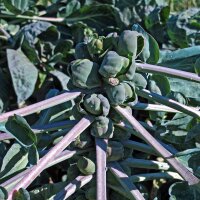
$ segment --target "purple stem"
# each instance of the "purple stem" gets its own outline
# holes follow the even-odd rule
[[[199,82],[200,82],[200,78],[197,74],[189,72],[187,72],[179,70],[169,68],[164,66],[160,66],[148,64],[142,63],[136,63],[137,69],[139,71],[151,73],[155,73],[164,75],[173,77],[180,78],[192,81]]]
[[[95,138],[96,146],[96,154],[97,172],[97,180],[96,178],[97,184],[97,188],[96,199],[99,200],[107,200],[106,183],[106,168],[107,146],[108,141],[107,139]]]
[[[93,177],[93,175],[89,175],[85,176],[79,176],[71,182],[62,190],[58,193],[57,193],[53,199],[56,200],[66,199],[72,195],[75,191],[79,189],[85,185],[90,182]]]
[[[119,163],[115,162],[111,163],[108,166],[111,171],[116,177],[122,186],[126,191],[127,192],[131,195],[132,198],[130,199],[141,200],[145,200],[141,193],[140,192],[132,182],[129,178],[127,174],[124,172]]]
[[[153,147],[163,158],[165,158],[168,163],[182,176],[184,180],[185,180],[190,184],[188,185],[193,185],[199,183],[199,179],[195,176],[183,165],[177,160],[175,159],[173,154],[172,154],[166,149],[142,126],[140,124],[132,115],[125,110],[127,109],[122,108],[120,106],[114,107],[116,108],[114,109],[120,114],[131,124],[133,129],[139,133],[147,143]]]
[[[12,200],[14,193],[20,189],[21,188],[27,188],[40,173],[45,169],[48,164],[49,163],[55,159],[56,155],[58,155],[77,137],[92,123],[94,119],[93,118],[89,116],[85,116],[64,136],[62,140],[58,143],[44,156],[38,161],[37,165],[35,165],[27,175],[27,176],[22,179],[13,189],[13,190],[8,193],[8,199],[6,200]]]
[[[6,121],[9,117],[14,115],[15,114],[19,115],[24,116],[35,113],[36,112],[52,107],[59,104],[63,103],[67,101],[72,100],[77,97],[82,93],[80,92],[67,92],[62,94],[61,94],[57,96],[47,99],[37,103],[31,105],[23,108],[8,112],[0,115],[0,122],[2,122]]]

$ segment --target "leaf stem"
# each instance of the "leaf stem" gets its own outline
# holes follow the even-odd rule
[[[122,108],[119,106],[115,107],[115,109],[119,114],[120,114],[131,124],[133,129],[137,131],[146,142],[150,145],[167,161],[183,178],[185,180],[190,184],[188,185],[193,185],[199,183],[199,179],[195,176],[183,165],[177,160],[174,158],[173,154],[172,154],[159,143],[146,129],[142,127],[138,121],[131,115],[125,110],[127,109]]]
[[[53,199],[56,200],[66,199],[72,195],[75,191],[79,189],[85,185],[90,182],[93,177],[93,175],[88,175],[86,176],[79,176],[67,185],[65,188],[55,195]]]
[[[64,121],[52,123],[49,124],[36,126],[32,126],[33,129],[31,130],[36,134],[37,134],[48,131],[52,131],[60,129],[64,129],[62,131],[58,131],[50,135],[52,135],[55,139],[55,137],[59,137],[62,133],[64,131],[68,130],[74,126],[78,121],[76,120],[67,120],[69,121]],[[1,132],[0,133],[0,141],[4,140],[13,139],[14,139],[14,136],[9,133]]]
[[[197,110],[192,107],[187,106],[180,103],[176,101],[160,95],[149,91],[145,89],[140,89],[136,88],[136,93],[140,96],[148,99],[151,100],[155,101],[162,104],[166,106],[172,107],[172,108],[196,118],[200,118],[200,111]]]
[[[108,166],[113,175],[114,175],[125,190],[127,193],[128,191],[129,196],[133,198],[130,199],[137,200],[145,200],[141,193],[140,192],[136,187],[131,181],[126,173],[124,172],[119,163],[115,162],[112,162],[111,164],[110,162]]]
[[[183,180],[183,179],[179,174],[175,172],[168,171],[166,172],[160,172],[152,173],[142,174],[138,174],[131,176],[130,177],[131,181],[135,182],[133,183],[137,182],[141,182],[148,181],[156,179],[174,179]]]
[[[95,138],[96,146],[96,155],[97,173],[97,180],[96,178],[97,184],[97,188],[96,199],[99,200],[105,200],[107,199],[106,184],[106,157],[107,157],[106,153],[108,140],[107,139]]]
[[[52,22],[56,22],[60,23],[65,21],[65,18],[60,18],[44,17],[35,16],[19,15],[14,15],[2,13],[1,15],[0,13],[0,17],[5,18],[11,18],[20,19],[35,20],[43,21]]]
[[[57,164],[74,156],[75,155],[80,155],[80,154],[93,150],[90,148],[88,149],[80,150],[76,151],[78,150],[66,150],[64,151],[53,160],[52,162],[48,163],[48,164],[45,169],[46,169]],[[0,184],[0,186],[4,187],[9,191],[25,176],[31,171],[32,167],[30,168],[29,168],[13,177],[4,182],[5,183]]]
[[[177,110],[167,106],[163,105],[154,104],[144,103],[137,103],[131,107],[136,110],[154,111],[168,112],[175,113],[179,113],[181,112]],[[199,110],[200,108],[198,107],[189,107],[195,110]]]
[[[8,200],[12,200],[13,196],[13,194],[21,188],[27,188],[41,172],[45,169],[49,162],[53,161],[56,156],[57,155],[58,155],[77,137],[92,123],[94,119],[93,118],[89,116],[85,116],[64,136],[62,140],[58,143],[43,157],[38,161],[37,165],[35,165],[27,175],[27,176],[22,179],[9,193],[8,196]]]
[[[138,142],[131,140],[124,140],[126,141],[121,141],[121,143],[125,146],[123,147],[131,148],[135,150],[140,151],[145,153],[150,154],[157,156],[158,155],[152,147],[146,144],[139,142]]]
[[[169,68],[164,66],[160,66],[154,65],[143,63],[136,63],[137,69],[138,71],[151,73],[164,75],[172,77],[180,78],[192,81],[199,82],[200,82],[200,77],[196,74],[189,72],[187,72],[179,70]]]
[[[14,115],[15,114],[23,116],[29,115],[37,112],[54,106],[65,102],[68,101],[72,100],[77,97],[82,93],[80,92],[67,92],[62,94],[61,94],[57,96],[47,99],[37,103],[31,105],[23,108],[8,112],[0,115],[0,122],[2,122],[6,121],[9,117]]]
[[[120,164],[131,167],[136,168],[152,169],[159,170],[167,170],[171,167],[167,164],[169,163],[160,162],[152,160],[140,159],[132,158],[128,158],[126,159],[120,163]]]

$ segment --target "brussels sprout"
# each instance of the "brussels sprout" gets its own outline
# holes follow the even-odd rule
[[[84,98],[84,100],[83,104],[86,111],[94,115],[100,115],[107,116],[109,112],[110,108],[110,106],[109,102],[107,98],[100,94],[89,94],[91,95],[86,95]]]
[[[118,77],[117,78],[121,81],[129,80],[130,81],[134,79],[136,68],[135,60],[133,60],[130,66],[126,72]]]
[[[108,85],[105,87],[106,93],[108,97],[110,100],[111,104],[115,105],[119,105],[128,103],[130,101],[134,101],[136,99],[136,95],[134,85],[128,82],[123,82],[116,86],[115,86]]]
[[[120,141],[123,140],[127,140],[131,137],[131,133],[128,131],[121,128],[117,126],[115,126],[114,129],[113,139],[116,140]]]
[[[96,200],[96,187],[94,186],[95,187],[90,187],[85,193],[85,195],[86,199],[91,200]]]
[[[98,38],[93,38],[92,40],[87,43],[88,53],[89,51],[90,55],[98,54],[102,53],[103,49],[103,38],[100,38],[96,39]]]
[[[142,39],[141,42],[144,43],[144,40],[142,34],[138,33],[139,32],[128,30],[126,30],[122,32],[122,33],[119,37],[117,48],[117,51],[119,55],[127,57],[131,56],[134,60],[136,58],[137,54],[139,54],[141,52],[142,48],[140,50],[138,47],[138,40],[141,39]]]
[[[78,169],[84,174],[87,175],[94,174],[95,172],[95,165],[93,161],[85,157],[82,157],[78,160],[77,165]]]
[[[76,164],[72,164],[72,166],[71,164],[69,168],[68,166],[67,173],[67,180],[69,181],[73,180],[78,176],[80,175],[79,169]]]
[[[75,58],[78,59],[91,59],[91,57],[87,48],[87,43],[85,42],[80,42],[82,43],[78,43],[75,48]]]
[[[78,148],[83,149],[88,147],[92,145],[93,143],[92,138],[88,130],[85,131],[75,139],[75,140],[72,144],[72,146]]]
[[[109,118],[102,116],[100,116],[96,118],[94,123],[92,124],[91,133],[93,136],[101,138],[111,138],[113,135],[114,126],[113,125],[112,120],[109,119]]]
[[[133,81],[135,86],[144,89],[142,88],[146,88],[147,84],[147,81],[143,75],[139,73],[135,73],[133,78],[132,81]]]
[[[77,87],[85,89],[89,89],[97,87],[100,87],[101,85],[100,74],[99,76],[98,71],[99,67],[98,64],[91,61],[87,59],[79,59],[72,62],[70,67],[71,71],[71,77],[73,85],[74,85]]]
[[[118,41],[119,36],[118,35],[116,32],[112,32],[114,33],[110,33],[104,38],[103,43],[104,50],[111,49],[113,48],[111,47],[115,47],[115,49],[116,49]]]
[[[110,161],[116,161],[122,159],[124,155],[124,149],[123,145],[119,142],[115,141],[110,141],[108,142],[107,151],[107,156],[108,156],[107,160]]]
[[[114,121],[118,123],[122,122],[123,120],[124,122],[124,118],[120,115],[116,112],[118,111],[115,111],[112,107],[109,113],[109,117]],[[123,108],[127,110],[127,112],[129,112],[132,116],[132,108],[130,106],[127,106]]]
[[[118,55],[117,53],[113,51],[109,51],[105,56],[100,67],[99,72],[102,76],[106,78],[115,77],[118,75],[123,74],[127,69],[129,65],[129,59],[126,58]]]

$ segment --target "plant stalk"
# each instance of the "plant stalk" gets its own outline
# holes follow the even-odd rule
[[[79,176],[71,182],[62,190],[58,193],[57,193],[53,199],[56,200],[66,199],[72,195],[75,191],[79,189],[85,185],[90,182],[93,177],[93,175],[89,175],[85,176]]]
[[[108,166],[113,175],[115,176],[126,192],[128,192],[129,196],[133,198],[130,199],[137,200],[145,200],[141,193],[140,192],[132,182],[129,178],[127,174],[124,172],[119,163],[115,162],[113,162],[108,165]]]
[[[182,176],[185,181],[187,181],[189,185],[193,185],[199,183],[199,179],[195,176],[183,165],[177,160],[174,158],[173,154],[172,154],[159,143],[146,129],[142,127],[138,121],[123,108],[120,107],[120,106],[116,106],[118,107],[115,107],[115,110],[125,118],[132,126],[132,128],[136,130],[148,144],[152,146],[168,163]]]
[[[97,177],[96,181],[97,187],[96,199],[99,200],[107,200],[107,196],[106,187],[107,189],[106,182],[106,162],[107,152],[106,154],[107,149],[107,145],[108,141],[107,139],[95,138],[96,148],[96,155],[97,173]]]
[[[136,63],[137,69],[138,71],[152,73],[157,74],[164,75],[172,77],[181,78],[187,80],[198,82],[200,82],[200,78],[197,74],[189,72],[187,72],[179,70],[169,68],[164,66],[160,66],[154,65],[143,63]]]
[[[130,177],[131,181],[135,182],[133,183],[137,182],[141,182],[148,181],[156,179],[175,179],[182,180],[183,182],[183,178],[178,174],[179,173],[168,171],[164,172],[158,172],[154,173],[140,174],[135,175],[131,176]]]
[[[8,200],[12,200],[13,196],[17,190],[18,191],[21,188],[27,188],[40,173],[45,169],[48,164],[49,163],[55,159],[56,155],[58,155],[77,137],[92,123],[94,119],[90,116],[85,116],[64,136],[62,140],[53,147],[45,156],[41,158],[35,166],[31,168],[31,170],[27,175],[27,176],[22,179],[8,194]]]
[[[146,98],[150,100],[152,100],[167,106],[172,107],[172,108],[196,118],[200,118],[200,111],[197,110],[191,107],[189,107],[178,102],[168,98],[155,93],[149,91],[145,89],[137,89],[136,87],[136,93],[140,96]]]
[[[146,144],[138,142],[131,140],[124,140],[126,141],[121,141],[121,142],[124,146],[125,147],[133,149],[139,151],[149,154],[151,154],[157,156],[158,156],[157,152],[155,152],[155,150],[150,146]]]
[[[128,158],[121,162],[122,166],[123,165],[135,168],[153,169],[158,170],[167,170],[171,167],[167,164],[169,163],[160,162],[151,160],[140,159],[132,158]]]
[[[8,112],[0,115],[0,122],[2,122],[6,121],[9,117],[14,115],[15,114],[23,116],[29,115],[37,112],[54,106],[65,102],[68,101],[72,100],[79,96],[82,93],[80,92],[67,92],[56,96],[42,101],[23,108]]]

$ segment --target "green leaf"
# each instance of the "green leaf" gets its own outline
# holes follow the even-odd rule
[[[27,122],[23,117],[16,115],[9,117],[8,120],[5,125],[6,129],[24,146],[26,147],[30,147],[31,145],[36,144],[37,140],[37,138],[36,136]]]
[[[8,193],[6,189],[0,186],[0,199],[3,200],[7,200],[8,196]]]
[[[161,6],[163,7],[158,7],[154,8],[154,9],[150,14],[146,16],[144,20],[145,24],[145,25],[147,29],[156,39],[158,41],[162,43],[164,43],[165,36],[164,32],[165,32],[166,21],[167,22],[170,13],[170,9],[169,6]]]
[[[191,47],[177,50],[173,51],[168,50],[162,51],[160,51],[160,58],[158,62],[159,63],[158,65],[166,66],[167,67],[184,71],[193,72],[194,72],[194,66],[196,61],[200,56],[200,46],[193,46],[195,47]]]
[[[15,14],[19,14],[23,13],[29,9],[29,0],[3,0],[5,7],[11,12]]]
[[[170,93],[170,84],[167,77],[160,75],[152,75],[149,82],[149,86],[148,86],[150,91],[160,95],[165,96]]]
[[[0,70],[0,92],[1,90],[0,95],[0,113],[4,111],[8,105],[8,101],[10,93],[10,88],[8,87],[11,87],[10,80],[8,76]]]
[[[200,75],[200,56],[196,61],[194,65],[194,69],[196,74]]]
[[[67,182],[58,182],[60,183],[50,184],[46,184],[41,187],[35,189],[31,191],[30,190],[30,194],[31,200],[48,200],[52,199],[52,197],[64,188],[67,184]]]
[[[169,200],[199,200],[200,198],[200,194],[199,185],[190,186],[185,182],[179,182],[172,184],[169,189],[169,193],[170,197]]]
[[[171,90],[171,91],[176,92],[178,92],[182,94],[187,98],[195,100],[198,102],[200,101],[199,99],[200,97],[200,84],[195,82],[190,81],[176,78],[173,78],[169,77],[168,79],[170,84]],[[190,104],[190,101],[189,102]]]
[[[0,177],[1,179],[6,177],[17,172],[18,172],[26,167],[28,163],[28,154],[26,150],[19,144],[18,143],[14,143],[8,151],[3,159],[3,162],[1,168]]]
[[[81,6],[79,1],[77,0],[69,0],[65,8],[65,17],[67,17],[71,15],[73,13],[79,9],[80,9]]]
[[[200,162],[199,158],[200,154],[200,149],[198,148],[194,148],[192,149],[188,149],[184,151],[180,152],[179,152],[176,154],[175,155],[178,160],[185,166],[191,170],[195,175],[200,176],[199,170]]]
[[[158,62],[159,58],[159,47],[155,39],[149,34],[138,24],[135,24],[132,26],[132,30],[134,30],[140,33],[144,36],[145,40],[145,45],[143,50],[140,56],[145,62],[155,64]]]
[[[188,132],[187,127],[188,123],[192,120],[192,117],[181,113],[177,113],[171,120],[163,120],[161,124],[162,125],[158,127],[156,131],[160,136],[163,140],[176,146],[176,148],[182,150],[186,148],[187,147],[191,148],[191,146],[187,143],[185,141],[186,136]]]
[[[20,50],[17,50],[7,49],[7,53],[8,65],[12,80],[15,92],[17,96],[17,100],[19,104],[20,103],[28,99],[32,94],[34,90],[38,75],[38,71],[36,68],[27,58]]]
[[[200,40],[199,27],[194,25],[199,24],[199,21],[200,23],[199,16],[200,12],[199,8],[191,8],[189,9],[184,11],[176,15],[172,15],[168,21],[167,24],[167,31],[170,38],[173,43],[178,46],[182,48],[188,47],[191,46],[200,45],[199,38]]]

